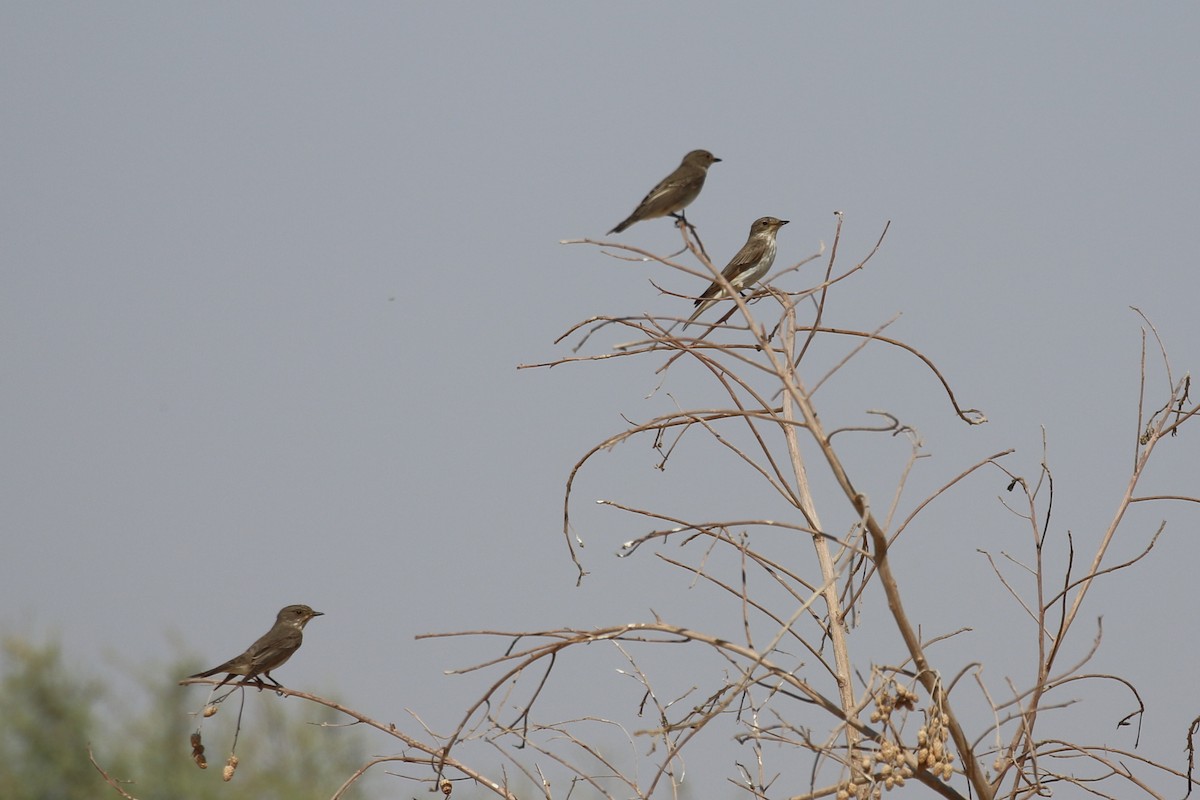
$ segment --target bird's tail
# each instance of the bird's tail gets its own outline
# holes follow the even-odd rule
[[[695,310],[684,324],[684,330],[693,322],[714,302],[710,300],[708,301],[696,301],[696,308]]]
[[[632,225],[636,221],[633,215],[620,223],[609,231],[607,235],[611,235],[615,233],[620,233]]]
[[[188,676],[190,678],[203,678],[210,677],[223,671],[224,671],[224,667],[218,667]]]

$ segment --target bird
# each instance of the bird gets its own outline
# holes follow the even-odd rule
[[[283,687],[270,675],[272,671],[285,663],[302,644],[302,630],[312,617],[324,615],[306,605],[298,604],[286,606],[278,612],[275,623],[269,631],[253,643],[245,652],[214,668],[189,676],[189,678],[206,678],[222,672],[229,673],[215,688],[219,688],[237,676],[243,676],[243,682],[255,681],[261,690],[265,685],[260,675],[271,681],[276,687]]]
[[[776,235],[779,229],[790,221],[768,216],[758,219],[752,223],[747,241],[724,269],[722,275],[735,291],[740,291],[752,285],[764,277],[773,264],[777,252]],[[722,298],[729,296],[720,282],[714,281],[694,303],[696,309],[685,324],[685,328],[709,307]]]
[[[622,232],[638,221],[669,216],[679,219],[683,209],[696,199],[704,185],[708,168],[713,164],[722,160],[706,150],[694,150],[686,154],[679,166],[648,193],[629,217],[609,231],[609,235]]]

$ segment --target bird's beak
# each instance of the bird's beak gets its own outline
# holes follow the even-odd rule
[[[713,159],[713,163],[721,162],[722,160],[723,159],[714,156]]]
[[[311,614],[312,617],[324,615],[324,612],[314,611],[312,611]]]
[[[779,220],[779,223],[778,223],[780,227],[784,225],[789,224],[790,220]]]

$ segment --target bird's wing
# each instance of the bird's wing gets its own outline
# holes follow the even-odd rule
[[[722,272],[723,277],[736,287],[740,288],[733,279],[758,263],[762,257],[761,249],[755,246],[758,242],[749,242],[738,252]],[[722,292],[723,288],[719,282],[714,281],[694,304],[699,305],[702,301],[716,297]]]
[[[664,196],[694,182],[703,180],[702,175],[697,175],[694,169],[682,165],[653,187],[638,205],[639,210],[653,206]]]
[[[302,632],[297,629],[290,629],[269,639],[265,637],[254,645],[249,654],[252,667],[254,671],[269,671],[278,666],[300,647],[302,640]]]

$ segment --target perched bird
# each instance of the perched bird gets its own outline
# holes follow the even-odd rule
[[[629,217],[610,230],[608,234],[619,233],[639,221],[667,216],[679,217],[679,212],[695,200],[704,185],[708,168],[721,160],[706,150],[693,150],[686,155],[679,166],[648,193]]]
[[[777,252],[776,235],[779,229],[790,221],[771,217],[761,217],[752,224],[748,240],[724,269],[722,275],[737,292],[752,285],[764,277],[773,264]],[[714,281],[695,302],[696,309],[685,324],[685,328],[709,307],[719,300],[728,296],[720,282]]]
[[[289,605],[278,612],[275,624],[270,630],[256,641],[243,653],[212,669],[188,677],[193,678],[209,677],[222,672],[228,673],[216,689],[238,676],[243,676],[245,681],[255,681],[261,689],[264,685],[260,674],[277,686],[282,686],[270,675],[271,671],[283,665],[302,644],[302,630],[309,620],[324,613],[315,611],[306,605]]]

